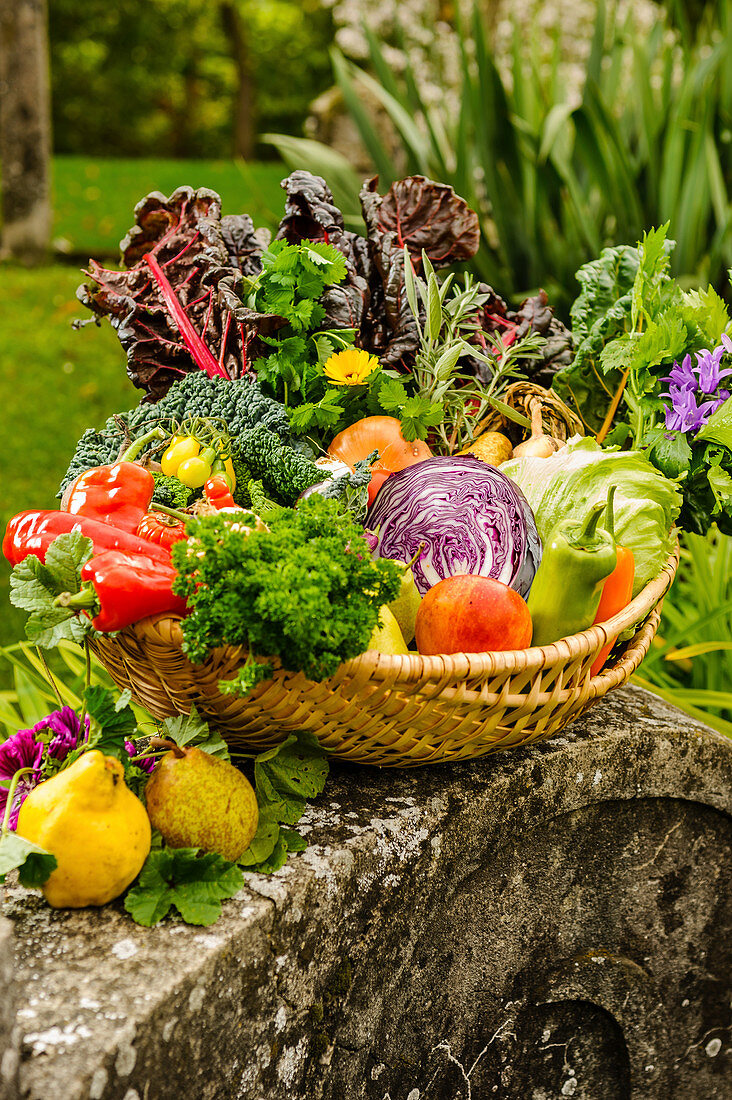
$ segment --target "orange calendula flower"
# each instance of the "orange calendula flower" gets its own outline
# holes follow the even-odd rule
[[[353,386],[363,384],[379,366],[378,358],[362,349],[349,348],[331,355],[324,364],[324,372],[333,385],[344,385]]]

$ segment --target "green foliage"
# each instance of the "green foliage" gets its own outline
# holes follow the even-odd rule
[[[675,242],[667,239],[668,224],[644,233],[636,248],[624,247],[604,250],[599,258],[582,267],[576,275],[583,289],[571,308],[573,339],[578,348],[574,361],[555,376],[554,387],[594,432],[604,423],[613,392],[621,392],[627,421],[617,425],[612,439],[637,448],[646,445],[665,407],[660,399],[661,381],[676,360],[697,349],[714,346],[730,321],[726,306],[713,289],[684,292],[678,281],[671,278],[669,270]],[[651,438],[655,446],[659,441],[656,433]]]
[[[239,862],[248,872],[271,873],[279,869],[285,862],[289,853],[304,850],[307,846],[305,839],[295,830],[283,826],[297,824],[306,807],[306,801],[322,793],[329,770],[327,759],[323,749],[314,735],[306,731],[299,731],[288,736],[280,745],[257,756],[254,763],[254,774],[259,815],[258,829],[248,849],[240,858]]]
[[[37,556],[31,554],[14,567],[10,579],[10,599],[13,606],[29,612],[25,628],[28,639],[35,645],[45,648],[55,648],[61,640],[80,642],[92,631],[90,620],[85,616],[80,616],[70,609],[54,605],[56,598],[64,592],[77,592],[82,587],[81,567],[92,556],[92,541],[77,531],[59,535],[51,544],[43,564]]]
[[[729,3],[720,4],[717,29],[702,23],[697,37],[673,39],[661,19],[649,35],[633,35],[632,10],[625,26],[609,19],[601,1],[580,104],[566,102],[560,80],[542,77],[532,43],[515,39],[510,86],[501,80],[479,10],[466,26],[456,21],[463,66],[459,110],[454,118],[424,101],[408,69],[401,80],[390,69],[383,46],[371,35],[370,65],[378,81],[335,53],[335,74],[346,104],[379,172],[382,190],[403,174],[363,104],[367,92],[390,118],[406,157],[407,169],[450,184],[481,214],[482,241],[472,269],[502,293],[515,297],[543,284],[553,302],[566,308],[574,294],[574,275],[578,268],[616,240],[638,240],[646,226],[671,219],[678,239],[671,272],[722,286],[724,269],[732,260],[732,225],[728,187],[732,166],[728,131],[732,108],[732,85],[727,78],[732,52]],[[288,162],[299,150],[291,138],[277,147]],[[307,145],[310,169],[320,169],[313,143]],[[329,149],[321,162],[326,173],[333,160]]]
[[[149,928],[156,924],[174,907],[187,924],[209,926],[220,917],[222,900],[231,897],[241,889],[244,881],[242,872],[236,865],[215,854],[199,853],[198,849],[173,849],[166,847],[150,851],[137,882],[128,892],[125,898],[125,908],[135,922]]]
[[[86,675],[84,658],[75,644],[62,640],[44,664],[36,650],[26,642],[0,648],[0,674],[4,674],[12,683],[12,689],[0,692],[0,740],[3,726],[8,737],[20,728],[29,728],[60,705],[66,705],[79,712],[82,707]],[[90,683],[111,690],[114,686],[106,670],[90,654]],[[141,708],[135,707],[138,725],[149,720],[149,715]],[[49,666],[54,680],[53,687],[49,681]]]
[[[189,714],[164,719],[163,726],[164,737],[174,741],[180,748],[189,747],[197,747],[211,755],[226,762],[230,761],[229,751],[219,732],[210,728],[208,723],[198,715],[196,708],[192,706]]]
[[[30,888],[40,888],[57,866],[57,860],[53,855],[14,832],[4,832],[0,837],[0,885],[5,881],[5,877],[10,870],[19,869],[19,877],[22,884]]]
[[[232,122],[239,83],[234,39],[224,26],[224,9],[230,5],[243,36],[251,79],[249,95],[255,128],[300,131],[311,101],[330,83],[327,46],[333,34],[330,12],[316,0],[234,0],[205,6],[190,0],[149,0],[143,5],[124,0],[116,6],[97,0],[56,0],[49,5],[54,139],[59,152],[115,156],[222,157],[232,151]]]
[[[633,681],[658,693],[693,716],[732,736],[732,662],[732,538],[715,531],[704,537],[688,534],[682,535],[680,564],[675,582],[664,601],[663,614],[657,639]]]

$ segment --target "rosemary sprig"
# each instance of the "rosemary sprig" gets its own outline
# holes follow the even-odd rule
[[[405,277],[407,298],[417,326],[420,344],[412,372],[417,392],[431,403],[442,408],[442,418],[433,428],[445,453],[453,454],[471,443],[478,425],[511,378],[518,374],[520,360],[538,358],[546,341],[534,332],[506,347],[494,333],[484,331],[478,323],[479,310],[488,298],[471,275],[465,274],[460,285],[451,274],[440,284],[427,255],[423,252],[424,279],[415,274],[409,254],[405,247]],[[490,380],[485,384],[466,368],[465,359],[480,360],[488,369]],[[467,341],[481,332],[481,348]],[[420,301],[426,319],[422,323]]]

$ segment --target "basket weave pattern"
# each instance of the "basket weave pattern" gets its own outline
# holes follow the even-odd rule
[[[624,684],[641,663],[658,628],[663,598],[672,582],[678,563],[678,549],[660,572],[623,611],[607,622],[542,648],[480,654],[390,656],[371,651],[343,663],[333,677],[319,684],[280,668],[273,678],[244,699],[219,692],[218,681],[232,677],[247,656],[238,646],[216,649],[204,665],[192,665],[181,650],[182,636],[179,619],[158,616],[143,620],[114,636],[99,638],[92,645],[120,689],[129,688],[134,698],[159,719],[190,711],[193,705],[221,733],[232,749],[258,753],[279,743],[291,729],[313,730],[324,747],[338,757],[371,765],[404,767],[479,757],[498,750],[521,746],[553,736],[609,691]],[[633,632],[599,676],[590,679],[591,664],[608,639]]]

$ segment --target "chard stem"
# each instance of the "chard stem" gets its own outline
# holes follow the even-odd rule
[[[214,357],[200,336],[178,300],[170,283],[156,257],[151,253],[147,253],[144,258],[148,265],[188,350],[199,368],[205,371],[209,377],[218,376],[228,378],[227,374]]]

